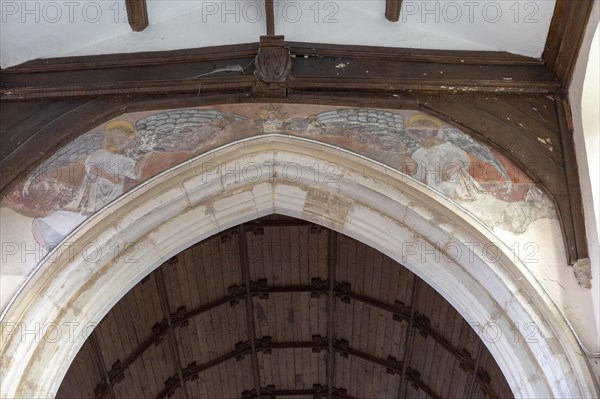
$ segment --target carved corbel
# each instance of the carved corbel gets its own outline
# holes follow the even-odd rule
[[[584,258],[579,260],[573,264],[573,271],[578,282],[580,286],[584,288],[591,289],[592,285],[591,281],[592,279],[591,263],[589,258]]]
[[[261,36],[260,41],[260,47],[255,62],[255,69],[254,73],[256,80],[254,91],[255,95],[261,97],[273,97],[278,98],[285,97],[287,93],[287,81],[291,75],[291,69],[292,65],[289,44],[284,41],[284,36]]]

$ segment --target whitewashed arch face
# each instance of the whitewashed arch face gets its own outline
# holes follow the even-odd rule
[[[318,223],[366,243],[401,263],[441,293],[477,331],[496,360],[517,397],[591,397],[597,394],[593,378],[572,335],[528,271],[492,233],[458,207],[430,189],[376,162],[324,144],[305,139],[274,135],[268,135],[239,141],[204,154],[169,170],[124,195],[89,219],[45,260],[9,308],[3,321],[1,360],[1,397],[51,397],[55,395],[68,368],[91,329],[129,289],[162,263],[185,248],[229,227],[273,213],[278,213]],[[333,179],[315,178],[314,165],[323,162],[337,164],[340,173]],[[535,340],[527,339],[523,330],[513,336],[514,322],[535,323],[539,332]],[[254,175],[239,176],[235,164],[258,166]],[[478,328],[492,323],[494,331]],[[292,174],[290,169],[293,164],[299,173]],[[36,323],[40,326],[37,337],[34,332]]]

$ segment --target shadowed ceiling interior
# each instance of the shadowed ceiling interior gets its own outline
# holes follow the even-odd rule
[[[195,245],[173,257],[145,278],[120,300],[92,332],[71,366],[58,393],[59,398],[99,397],[112,398],[199,398],[267,398],[284,397],[307,398],[498,398],[513,397],[508,384],[482,341],[468,323],[442,296],[403,266],[368,246],[329,229],[301,220],[272,215],[230,229]]]

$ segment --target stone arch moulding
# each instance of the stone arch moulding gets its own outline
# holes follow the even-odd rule
[[[13,329],[2,328],[1,397],[53,397],[87,333],[127,291],[159,265],[185,248],[229,227],[272,213],[278,213],[318,223],[368,244],[404,265],[437,290],[473,325],[488,347],[517,397],[592,397],[598,393],[593,376],[567,325],[529,272],[491,232],[456,205],[422,185],[379,163],[326,144],[307,139],[272,134],[238,141],[215,149],[166,171],[122,196],[90,218],[61,244],[38,268],[10,306],[3,321]],[[513,322],[537,324],[540,337],[533,342],[520,334],[516,340],[508,333]],[[315,162],[335,163],[339,168],[339,178],[330,181],[315,179],[312,168]],[[240,178],[234,172],[235,164],[261,165],[253,178]],[[36,324],[47,326],[44,337],[20,336],[18,330]],[[500,340],[486,339],[484,326],[491,322],[504,333]],[[483,251],[469,250],[464,243],[476,243],[479,248],[493,246],[500,251],[492,258]],[[302,172],[291,178],[282,170],[291,162]],[[442,255],[434,259],[423,257],[424,251],[437,247]],[[469,256],[448,255],[445,251],[451,247]],[[94,243],[94,256],[84,253],[88,243]],[[67,246],[70,241],[82,244],[69,251]],[[406,250],[401,243],[407,243],[418,250]],[[206,169],[208,163],[220,167]]]

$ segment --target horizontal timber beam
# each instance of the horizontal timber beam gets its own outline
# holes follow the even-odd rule
[[[379,48],[291,43],[293,77],[289,86],[298,90],[322,89],[333,90],[364,89],[376,91],[429,90],[453,92],[464,90],[485,92],[552,93],[560,87],[551,70],[538,61],[530,58],[491,52],[413,51]],[[254,84],[253,61],[258,52],[258,44],[246,44],[175,52],[141,53],[137,59],[133,54],[122,55],[79,57],[33,61],[1,71],[0,100],[31,100],[77,98],[93,96],[125,96],[151,94],[173,94],[236,90],[241,92]],[[239,72],[240,66],[245,73]]]

